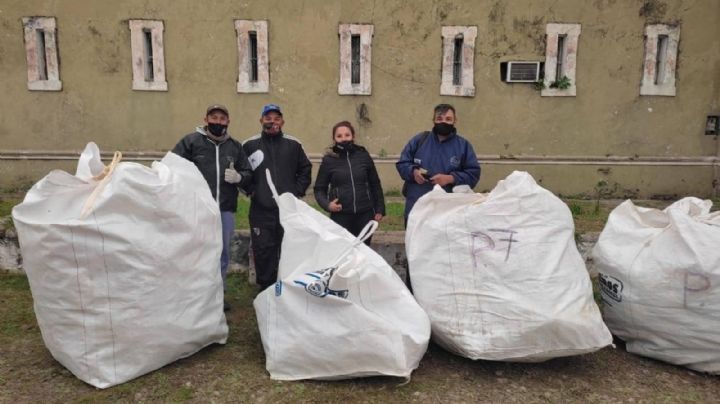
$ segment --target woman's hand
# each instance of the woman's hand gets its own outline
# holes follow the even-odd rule
[[[342,205],[337,201],[339,201],[337,198],[335,199],[329,203],[328,208],[330,212],[340,212],[342,209]]]

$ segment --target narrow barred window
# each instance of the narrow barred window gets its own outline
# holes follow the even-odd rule
[[[28,76],[27,86],[29,90],[40,91],[58,91],[62,90],[62,84],[60,80],[59,61],[58,55],[56,22],[54,17],[23,17],[23,24]]]
[[[581,24],[549,23],[546,27],[546,50],[544,87],[541,91],[541,96],[576,96],[577,87],[576,86],[576,71],[577,55],[581,30]]]
[[[132,86],[133,90],[148,91],[168,91],[168,86],[165,73],[164,52],[163,34],[164,30],[164,25],[163,21],[151,20],[129,20],[129,26],[131,34],[131,46],[133,77],[133,81]]]
[[[477,27],[473,26],[444,26],[441,31],[442,39],[442,65],[440,95],[446,95],[472,97],[475,95],[474,79],[474,54],[475,40],[477,36]]]
[[[234,22],[237,35],[238,55],[238,70],[237,93],[268,93],[270,88],[269,63],[268,22],[261,20],[237,20]]]
[[[675,26],[663,24],[654,24],[645,27],[645,51],[642,81],[640,91],[640,95],[656,96],[675,96],[676,92],[675,81],[676,83],[676,70],[679,42],[680,30],[679,26]]]
[[[339,95],[371,95],[371,60],[372,56],[371,49],[373,30],[373,25],[361,24],[340,24],[338,31],[339,36],[340,66],[338,89]]]

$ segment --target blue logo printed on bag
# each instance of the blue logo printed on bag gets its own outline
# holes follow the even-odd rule
[[[304,287],[307,293],[317,297],[323,298],[328,295],[336,296],[342,298],[347,298],[349,291],[347,290],[334,290],[329,287],[330,280],[337,269],[337,267],[333,267],[310,273],[304,274],[311,279],[304,280],[295,280],[294,283]]]
[[[280,296],[282,293],[282,281],[280,280],[278,280],[275,285],[275,294],[276,296]]]

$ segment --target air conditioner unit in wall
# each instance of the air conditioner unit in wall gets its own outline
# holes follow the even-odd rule
[[[527,61],[509,61],[507,63],[506,74],[504,78],[504,82],[521,82],[530,83],[540,81],[541,62]]]

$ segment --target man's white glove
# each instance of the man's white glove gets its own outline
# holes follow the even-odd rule
[[[224,175],[225,182],[227,182],[231,184],[236,184],[240,183],[242,179],[242,175],[235,170],[234,168],[234,164],[235,163],[231,162],[228,169],[225,170],[225,177]]]

